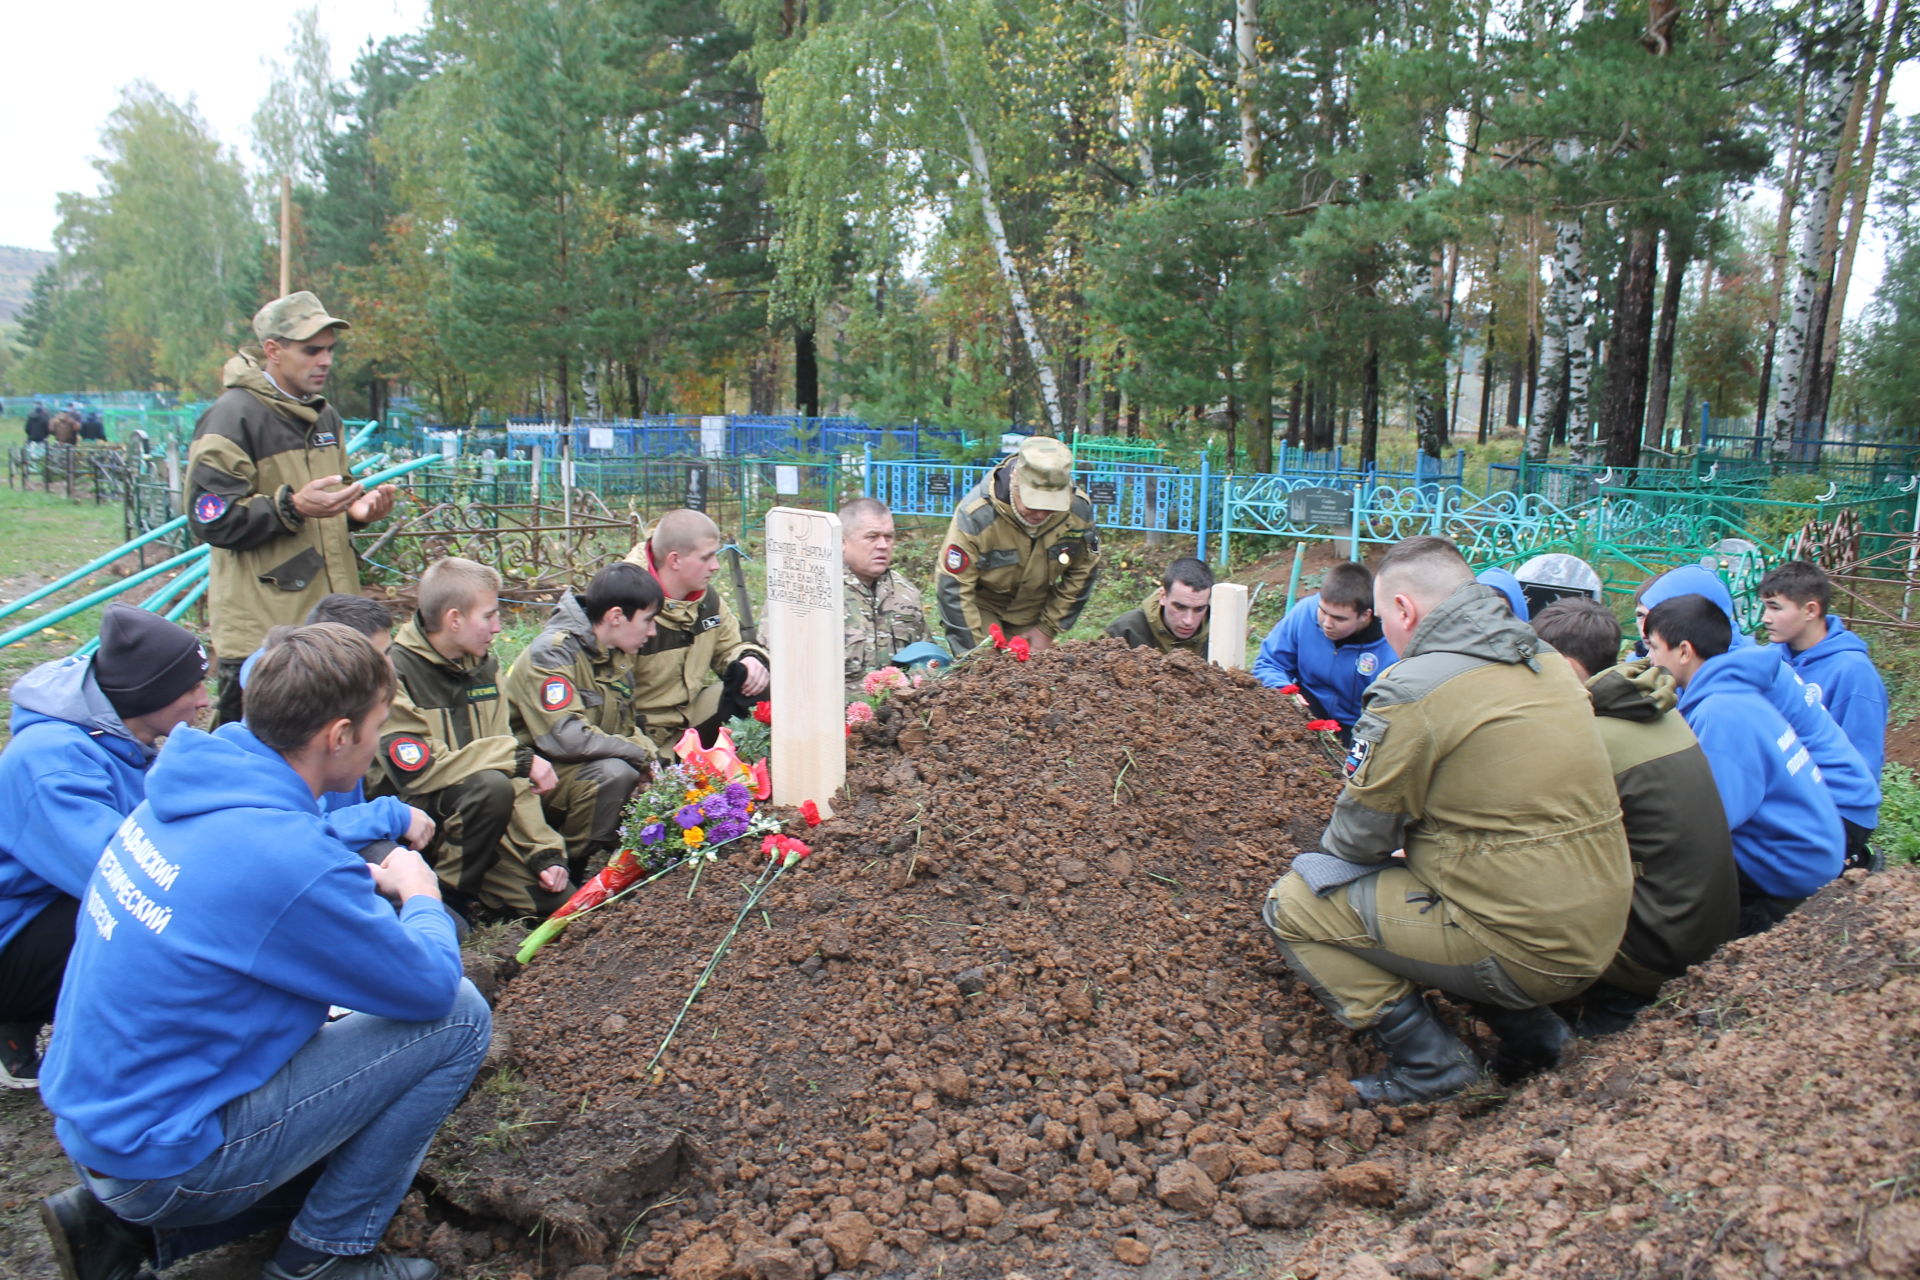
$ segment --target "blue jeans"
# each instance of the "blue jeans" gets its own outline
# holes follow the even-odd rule
[[[369,1253],[379,1241],[444,1118],[464,1096],[485,1055],[491,1031],[491,1011],[476,989],[463,979],[452,1012],[435,1022],[401,1022],[354,1013],[324,1027],[265,1083],[221,1109],[224,1143],[197,1166],[175,1177],[138,1181],[80,1173],[94,1194],[121,1219],[155,1229],[158,1267],[291,1219],[289,1234],[300,1244],[329,1254]]]

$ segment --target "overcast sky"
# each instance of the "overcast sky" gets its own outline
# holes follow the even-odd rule
[[[99,133],[127,83],[146,78],[175,101],[193,99],[219,141],[240,152],[251,169],[251,119],[272,78],[269,63],[284,59],[298,2],[280,5],[221,0],[169,0],[70,7],[62,0],[8,0],[3,26],[7,50],[5,126],[0,131],[5,189],[0,194],[0,244],[48,250],[57,222],[55,199],[60,191],[96,191],[99,175],[89,162],[100,153]],[[329,39],[336,77],[345,78],[366,40],[418,29],[424,24],[428,0],[325,0],[320,5],[320,26]]]
[[[0,159],[7,182],[0,194],[0,244],[51,250],[58,192],[98,190],[98,175],[89,161],[99,153],[99,133],[125,85],[144,77],[177,101],[192,98],[220,141],[240,153],[251,170],[251,118],[268,87],[271,61],[285,59],[294,8],[228,0],[189,0],[70,8],[60,0],[9,0],[4,26],[7,49],[5,128],[0,130]],[[336,76],[344,79],[365,41],[421,28],[429,0],[323,0],[321,26],[329,40]],[[1860,314],[1882,274],[1885,245],[1872,229],[1864,236],[1847,307],[1850,316]],[[1920,68],[1909,62],[1895,77],[1893,110],[1920,98]]]

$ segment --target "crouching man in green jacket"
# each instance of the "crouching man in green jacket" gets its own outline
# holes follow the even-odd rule
[[[1420,991],[1430,985],[1471,1002],[1502,1041],[1495,1067],[1508,1079],[1556,1063],[1568,1029],[1545,1006],[1581,992],[1611,963],[1628,919],[1632,870],[1607,756],[1585,690],[1565,661],[1514,618],[1494,589],[1478,584],[1455,546],[1444,538],[1416,537],[1400,543],[1384,557],[1375,579],[1375,611],[1400,659],[1369,690],[1345,765],[1347,779],[1317,853],[1303,853],[1267,896],[1262,915],[1287,962],[1345,1026],[1371,1030],[1390,1060],[1385,1070],[1352,1081],[1366,1105],[1401,1105],[1455,1094],[1479,1078],[1479,1060],[1435,1018]]]

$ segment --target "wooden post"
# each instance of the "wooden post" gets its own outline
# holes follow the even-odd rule
[[[1244,584],[1219,582],[1211,588],[1210,604],[1209,661],[1232,671],[1247,668],[1246,656],[1249,608],[1248,588]]]
[[[767,633],[772,656],[772,778],[775,804],[797,806],[811,799],[826,817],[846,775],[844,592],[840,520],[833,514],[777,505],[766,515],[765,552],[767,563]]]

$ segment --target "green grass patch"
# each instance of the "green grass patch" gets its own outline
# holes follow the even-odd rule
[[[125,542],[120,506],[69,501],[63,495],[0,487],[0,599],[11,600]],[[101,607],[96,607],[0,649],[0,688],[8,688],[31,667],[68,654],[97,633]],[[119,575],[103,570],[41,603],[0,621],[0,631],[45,615],[49,609],[119,580]],[[172,554],[163,549],[149,553],[149,562]],[[136,587],[127,594],[137,600],[150,592]]]
[[[1911,768],[1898,764],[1888,764],[1881,775],[1883,797],[1880,813],[1880,824],[1874,835],[1873,844],[1885,857],[1889,865],[1920,865],[1920,781]]]

